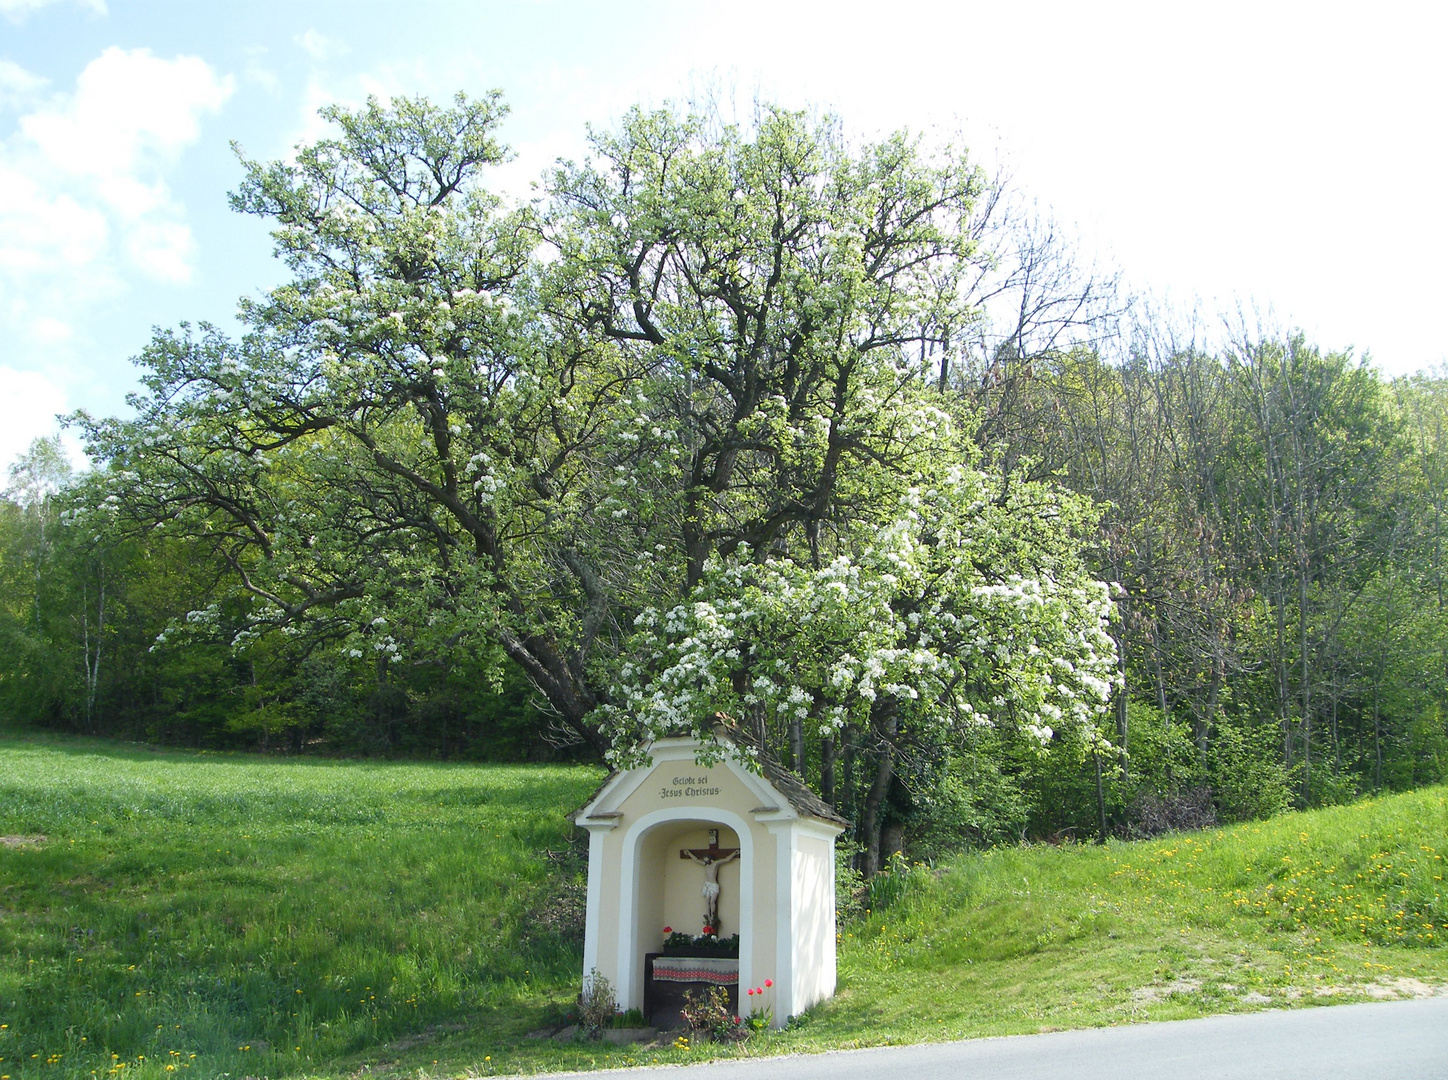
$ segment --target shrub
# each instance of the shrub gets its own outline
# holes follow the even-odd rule
[[[835,879],[837,923],[848,922],[861,916],[864,912],[866,891],[864,876],[856,866],[856,859],[862,849],[858,843],[841,837],[835,845],[836,872]]]
[[[618,1012],[616,996],[608,979],[594,967],[585,980],[579,1000],[580,1024],[591,1034],[595,1034],[603,1028],[611,1026]]]
[[[1169,792],[1163,796],[1148,790],[1141,791],[1128,810],[1128,834],[1133,838],[1148,838],[1170,832],[1209,828],[1218,824],[1211,789],[1205,786],[1195,786]]]
[[[912,865],[903,853],[897,851],[891,857],[883,870],[870,880],[865,891],[865,904],[873,912],[883,911],[896,903],[924,881],[923,875],[928,875],[933,872],[922,863]]]
[[[910,851],[918,857],[937,858],[962,850],[1018,843],[1025,835],[1032,803],[1016,778],[1005,774],[997,757],[999,750],[984,733],[971,733],[971,737],[981,743],[945,759],[933,786],[915,795],[915,811],[910,821]]]
[[[1130,788],[1153,795],[1165,802],[1201,787],[1205,779],[1198,751],[1187,725],[1164,715],[1157,707],[1138,701],[1129,701],[1128,706],[1128,764]]]
[[[1268,818],[1290,807],[1291,797],[1288,776],[1278,757],[1275,728],[1267,727],[1253,729],[1223,724],[1217,728],[1209,752],[1208,768],[1215,803],[1220,816],[1229,822]]]
[[[682,1017],[692,1030],[706,1033],[717,1041],[739,1041],[748,1037],[751,1031],[729,1007],[727,993],[723,987],[713,986],[702,992],[685,991]]]

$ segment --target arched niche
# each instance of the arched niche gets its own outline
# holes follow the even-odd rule
[[[739,966],[741,984],[748,982],[753,968],[750,964],[754,907],[754,840],[749,823],[731,812],[715,809],[703,812],[689,807],[670,807],[642,815],[628,827],[622,839],[622,893],[619,906],[619,961],[614,982],[618,1000],[625,1007],[642,1007],[645,955],[661,945],[667,911],[688,912],[690,885],[694,887],[693,918],[674,929],[699,934],[702,911],[702,871],[696,863],[678,858],[682,840],[692,837],[707,845],[707,830],[718,828],[721,846],[739,846],[740,857],[721,869],[720,918],[725,924],[726,936],[738,932],[741,944]],[[725,896],[734,897],[727,906]],[[735,842],[725,845],[726,836]]]
[[[650,942],[650,933],[661,939],[664,926],[695,936],[702,933],[706,902],[702,891],[706,873],[702,864],[680,857],[681,850],[708,850],[711,830],[717,833],[717,845],[721,850],[742,849],[738,833],[726,824],[703,816],[695,820],[665,821],[654,826],[639,842],[639,938],[646,951],[658,941]],[[719,887],[717,936],[724,937],[741,933],[742,891],[740,887],[740,860],[736,858],[720,864],[717,873]]]

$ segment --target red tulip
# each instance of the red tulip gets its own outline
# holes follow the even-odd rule
[[[662,931],[666,934],[673,933],[671,926],[665,926]]]
[[[766,979],[764,985],[767,987],[772,987],[773,984],[771,979]]]

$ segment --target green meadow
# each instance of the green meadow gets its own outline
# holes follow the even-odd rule
[[[581,865],[567,856],[570,827],[562,813],[583,800],[598,774],[582,769],[318,762],[151,751],[96,742],[9,740],[0,746],[0,971],[0,1076],[99,1075],[150,1077],[192,1070],[196,1076],[309,1074],[349,1054],[560,996],[579,960],[568,912],[579,905]]]
[[[580,979],[583,862],[564,817],[599,781],[597,769],[301,760],[155,750],[116,743],[7,735],[0,745],[0,1077],[208,1077],[475,1076],[956,1038],[1446,992],[1448,977],[1444,854],[1448,847],[1448,788],[1436,788],[1224,829],[1141,842],[998,849],[933,867],[898,864],[863,894],[840,928],[840,993],[784,1031],[735,1047],[619,1046],[534,1039],[528,1034],[560,1024]]]

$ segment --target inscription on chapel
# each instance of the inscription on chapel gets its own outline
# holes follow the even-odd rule
[[[708,774],[674,776],[670,783],[660,788],[661,798],[665,800],[683,798],[718,796],[722,790],[717,786],[710,786]]]

